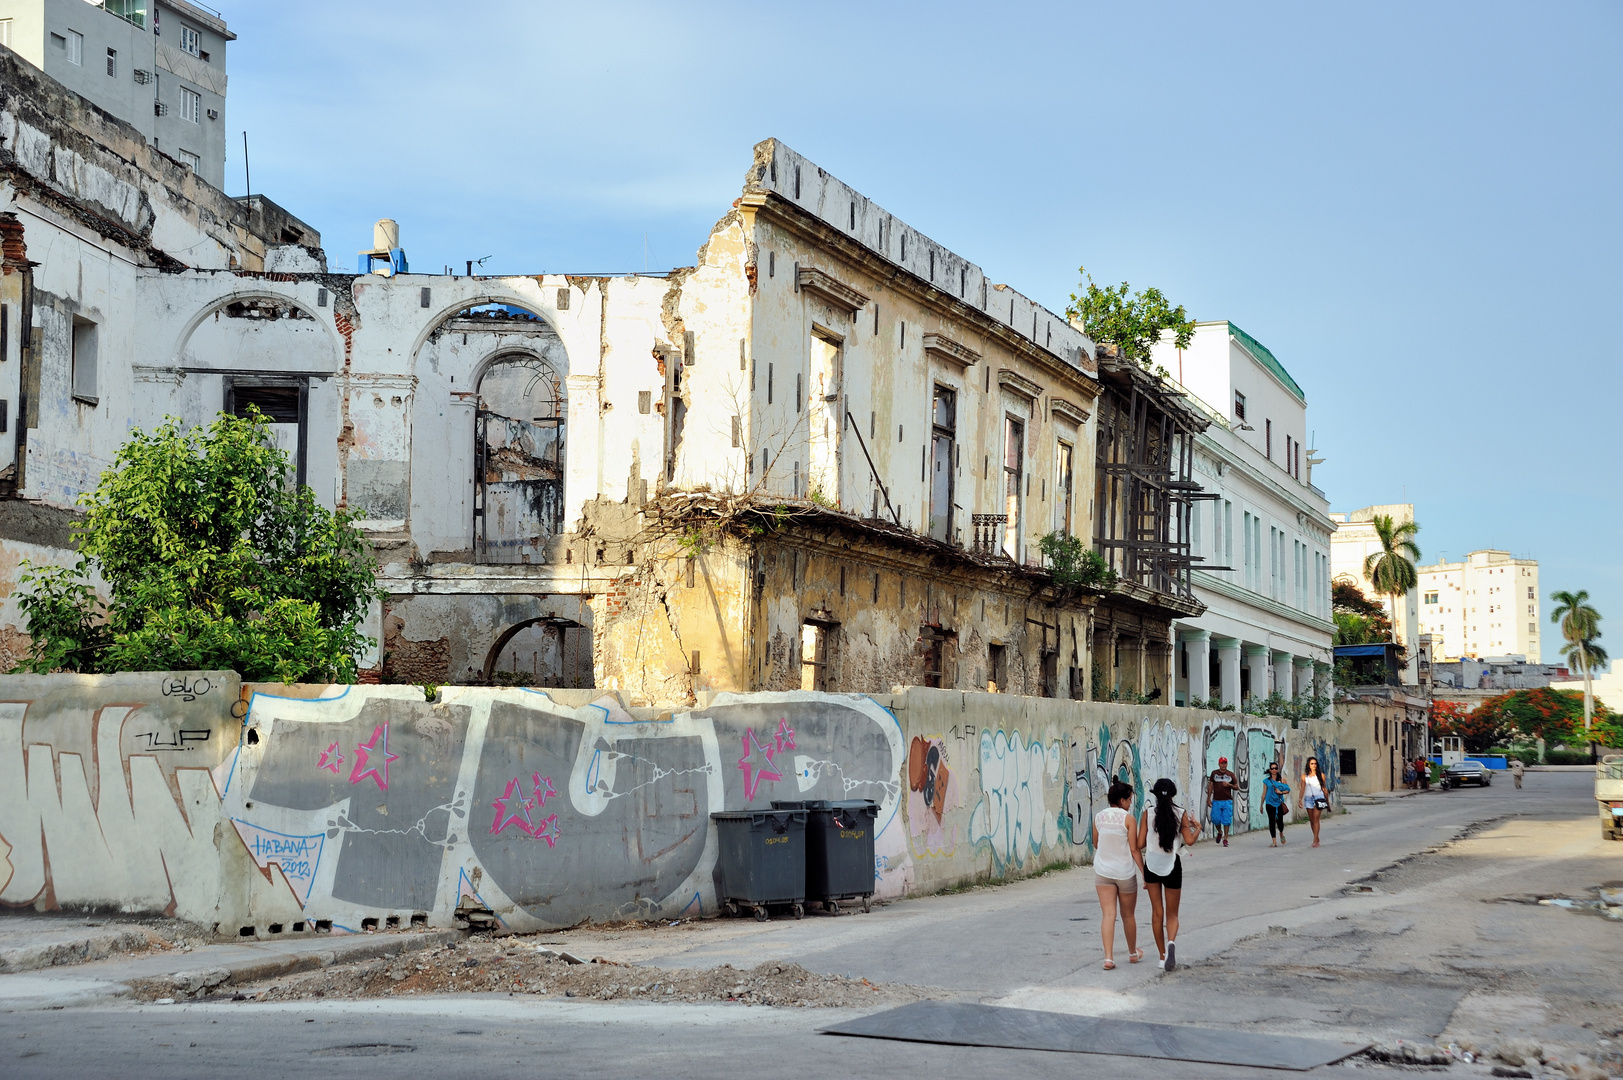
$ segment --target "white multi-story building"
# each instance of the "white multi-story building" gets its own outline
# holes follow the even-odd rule
[[[1366,557],[1381,551],[1381,544],[1373,524],[1375,517],[1390,516],[1395,524],[1415,521],[1413,504],[1388,504],[1366,507],[1355,511],[1330,514],[1337,527],[1331,547],[1331,580],[1354,583],[1366,596],[1385,605],[1391,617],[1397,642],[1407,649],[1402,678],[1405,685],[1416,685],[1419,681],[1416,643],[1421,632],[1419,617],[1419,590],[1413,590],[1395,601],[1376,595],[1364,569]]]
[[[236,39],[218,12],[185,0],[0,0],[0,42],[62,85],[139,131],[159,151],[188,166],[215,188],[224,187],[226,64],[227,43]]]
[[[1207,612],[1176,623],[1175,698],[1179,704],[1219,696],[1230,708],[1277,691],[1288,699],[1312,691],[1315,666],[1331,663],[1334,627],[1330,612],[1330,543],[1334,528],[1325,494],[1311,484],[1311,451],[1305,449],[1306,405],[1303,390],[1267,348],[1228,321],[1198,323],[1190,348],[1179,350],[1168,340],[1154,348],[1153,358],[1215,422],[1195,439],[1194,474],[1204,493],[1191,513],[1189,540],[1196,560],[1190,580]]]
[[[1444,562],[1418,567],[1421,629],[1432,635],[1434,656],[1443,660],[1517,656],[1537,662],[1540,656],[1541,609],[1537,560],[1513,557],[1509,552],[1488,549],[1470,552],[1462,562]]]

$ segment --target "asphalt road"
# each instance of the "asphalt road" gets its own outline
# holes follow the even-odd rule
[[[1091,872],[1082,869],[1008,886],[891,904],[871,914],[790,922],[717,921],[680,929],[558,935],[611,958],[683,968],[787,958],[814,970],[944,987],[962,998],[1056,1011],[1280,1034],[1375,1040],[1531,1035],[1571,1053],[1610,1054],[1623,975],[1623,927],[1596,916],[1523,902],[1529,894],[1587,896],[1586,889],[1623,879],[1623,845],[1600,840],[1587,774],[1534,772],[1521,792],[1505,784],[1359,806],[1325,824],[1323,848],[1309,849],[1307,828],[1293,828],[1289,847],[1270,850],[1266,835],[1241,837],[1228,850],[1200,844],[1186,869],[1180,971],[1164,975],[1148,964],[1102,971]],[[451,996],[402,1000],[284,1004],[117,1005],[0,1015],[0,1077],[215,1077],[252,1070],[262,1076],[372,1077],[388,1071],[442,1077],[531,1074],[544,1076],[793,1077],[854,1075],[1194,1077],[1253,1076],[1252,1070],[1152,1059],[929,1045],[820,1035],[818,1029],[854,1014],[836,1010],[561,1002],[511,997]],[[1454,1072],[1486,1075],[1486,1067],[1454,1066]]]

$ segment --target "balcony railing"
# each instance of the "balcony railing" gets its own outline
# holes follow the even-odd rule
[[[972,514],[973,546],[975,553],[985,555],[996,555],[1001,553],[1005,529],[1007,524],[1007,515]]]

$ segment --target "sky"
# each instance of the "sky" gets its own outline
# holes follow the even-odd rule
[[[1414,502],[1424,563],[1489,547],[1539,559],[1546,621],[1553,589],[1588,589],[1623,657],[1623,489],[1615,418],[1623,401],[1616,332],[1623,310],[1623,62],[1623,6],[1612,2],[1306,5],[1298,3],[846,4],[392,3],[218,2],[230,25],[227,191],[244,191],[242,132],[248,133],[252,186],[318,228],[335,270],[352,266],[378,217],[397,218],[413,271],[434,272],[483,258],[482,273],[661,271],[690,263],[740,190],[755,142],[776,136],[920,230],[1056,311],[1063,311],[1084,264],[1097,281],[1155,285],[1200,320],[1229,319],[1266,344],[1304,388],[1320,466],[1313,475],[1336,509]],[[1556,661],[1560,635],[1547,625],[1544,660]]]

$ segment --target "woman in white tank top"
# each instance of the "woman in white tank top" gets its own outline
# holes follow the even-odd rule
[[[1144,864],[1138,822],[1126,808],[1132,802],[1133,788],[1120,780],[1111,782],[1107,797],[1109,806],[1095,816],[1092,827],[1096,888],[1102,911],[1101,928],[1105,958],[1104,970],[1114,970],[1113,949],[1116,916],[1119,908],[1129,952],[1129,962],[1138,963],[1144,954],[1137,946],[1136,904],[1139,872]]]

